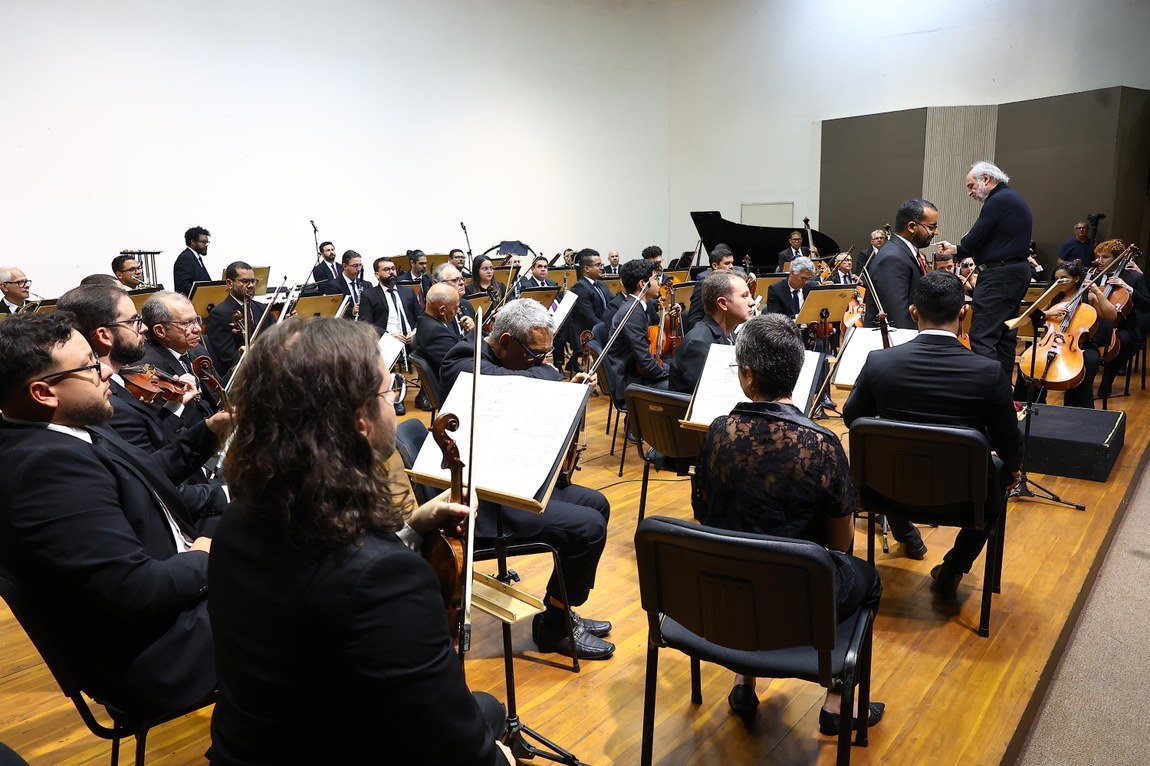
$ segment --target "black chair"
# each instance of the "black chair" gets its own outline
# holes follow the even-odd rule
[[[112,721],[111,727],[101,724],[96,718],[82,687],[79,668],[65,645],[38,616],[29,596],[10,571],[0,565],[0,593],[43,659],[62,691],[73,703],[88,729],[97,736],[112,741],[110,766],[118,766],[121,739],[131,736],[136,737],[135,765],[144,766],[147,734],[152,727],[175,719],[214,703],[218,697],[215,691],[188,707],[165,711],[143,710],[138,706],[122,700],[116,701],[92,698],[106,710]]]
[[[409,362],[415,369],[419,377],[421,389],[426,396],[431,406],[430,419],[434,420],[436,413],[440,407],[441,401],[437,371],[433,370],[425,359],[413,354],[408,354]]]
[[[625,398],[630,427],[636,438],[636,447],[644,465],[638,519],[644,519],[650,471],[653,461],[649,459],[644,443],[671,460],[686,460],[696,458],[702,445],[703,432],[686,429],[679,422],[685,418],[691,399],[690,395],[633,384],[626,389]]]
[[[997,522],[988,523],[985,514],[988,492],[997,491],[988,480],[992,466],[987,439],[980,431],[967,427],[912,423],[874,418],[860,418],[852,423],[849,433],[850,463],[862,510],[868,515],[868,562],[874,564],[874,539],[876,519],[880,514],[921,523],[984,530],[988,535],[979,635],[989,637],[991,595],[1001,590],[1001,564],[1004,548],[1006,513],[1005,498]]]
[[[872,632],[875,610],[864,608],[841,624],[837,623],[834,561],[826,549],[811,542],[723,530],[655,515],[638,523],[635,540],[641,604],[648,617],[648,639],[641,763],[647,766],[652,760],[659,649],[673,648],[691,657],[691,702],[701,704],[700,661],[715,663],[740,674],[769,678],[799,678],[841,693],[840,721],[850,721],[856,685],[859,691],[859,711],[869,710]],[[849,764],[851,727],[843,724],[839,732],[837,764]],[[854,742],[862,747],[868,744],[867,717],[864,713]]]
[[[552,557],[560,592],[560,597],[567,606],[566,610],[569,638],[571,646],[575,646],[574,627],[558,551],[551,545],[541,542],[508,544],[504,553],[508,556],[516,556],[549,553]],[[406,468],[412,468],[414,461],[425,441],[428,430],[420,420],[408,419],[398,425],[396,433],[396,446]],[[495,546],[476,547],[473,552],[473,560],[477,562],[494,560],[498,558],[499,552]],[[417,503],[422,504],[437,495],[440,491],[412,481]],[[572,657],[572,672],[579,672],[580,668],[578,657]],[[508,570],[508,580],[518,581],[520,576],[512,570]]]

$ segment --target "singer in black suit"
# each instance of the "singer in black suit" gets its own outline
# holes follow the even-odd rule
[[[914,329],[917,325],[908,310],[915,290],[927,268],[917,249],[929,246],[938,228],[939,212],[933,204],[923,199],[910,199],[901,204],[896,214],[895,236],[883,246],[866,267],[874,288],[867,284],[865,326],[875,327],[879,308],[873,295],[877,294],[891,326],[900,329]]]
[[[264,321],[263,317],[267,308],[266,304],[253,300],[256,286],[254,271],[246,262],[238,261],[228,265],[226,272],[230,295],[210,312],[207,323],[207,333],[208,343],[217,366],[217,374],[222,378],[226,378],[238,362],[245,342],[243,329],[246,309],[246,323],[249,335],[262,325],[267,326],[275,323],[274,314]],[[239,313],[238,322],[234,317]]]
[[[199,537],[173,483],[187,475],[166,475],[158,464],[99,423],[111,416],[107,383],[111,370],[100,362],[64,312],[14,317],[0,324],[0,404],[6,420],[0,428],[0,462],[6,480],[19,489],[0,495],[0,559],[31,593],[33,607],[77,662],[83,690],[105,702],[148,706],[160,711],[193,703],[216,686],[212,640],[204,601],[207,591],[207,541]],[[199,456],[188,452],[181,464],[191,466]]]
[[[312,279],[320,295],[335,295],[341,292],[338,284],[342,271],[341,266],[336,262],[334,245],[330,241],[320,242],[320,258],[312,269]]]
[[[185,239],[186,247],[176,259],[173,272],[175,291],[188,295],[194,282],[211,281],[212,279],[202,260],[206,256],[210,242],[210,231],[198,226],[191,228],[185,232]]]
[[[988,468],[991,482],[987,497],[987,519],[994,520],[1001,511],[1004,492],[1018,482],[1023,442],[1014,407],[1011,387],[998,362],[966,350],[956,338],[966,306],[961,280],[946,271],[934,271],[921,278],[915,290],[912,312],[920,332],[912,341],[870,354],[842,410],[845,423],[849,426],[855,419],[872,416],[914,422],[973,427],[987,435],[990,447],[997,455],[996,465]],[[962,529],[940,567],[932,570],[935,590],[952,596],[963,574],[968,572],[986,542],[985,531]],[[908,551],[918,549],[918,559],[926,552],[919,533],[908,521],[892,523],[892,531]]]

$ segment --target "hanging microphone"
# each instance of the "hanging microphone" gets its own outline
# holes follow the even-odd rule
[[[311,225],[314,233],[318,233],[318,229],[315,224],[314,220],[308,221]]]

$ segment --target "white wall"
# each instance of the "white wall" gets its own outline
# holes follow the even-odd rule
[[[794,201],[796,224],[807,214],[818,229],[820,120],[930,106],[997,104],[1119,85],[1150,89],[1150,52],[1145,43],[1150,26],[1150,3],[1145,0],[941,0],[916,5],[888,0],[671,0],[669,5],[670,241],[691,244],[698,238],[688,214],[693,210],[718,210],[737,222],[740,203]],[[859,194],[882,194],[881,168],[876,168],[875,185]],[[864,234],[837,232],[842,242]],[[891,199],[892,215],[900,199]]]
[[[511,0],[329,0],[323,3],[226,0],[4,0],[0,21],[0,224],[5,228],[0,263],[22,266],[40,295],[55,296],[89,273],[108,271],[110,260],[121,248],[162,250],[158,272],[168,286],[185,228],[201,224],[213,232],[208,262],[213,272],[236,258],[273,267],[273,282],[303,279],[315,255],[309,219],[342,251],[351,247],[369,258],[417,247],[433,252],[464,245],[459,223],[466,222],[476,254],[504,239],[520,239],[544,253],[585,246],[635,253],[667,232],[666,13],[661,2]]]

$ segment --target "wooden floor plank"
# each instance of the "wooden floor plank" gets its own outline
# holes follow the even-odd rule
[[[1038,475],[1032,478],[1065,497],[1088,505],[1086,513],[1037,501],[1011,502],[1002,594],[995,595],[991,639],[976,636],[982,585],[982,558],[962,583],[958,608],[937,603],[929,590],[929,572],[954,539],[953,529],[923,529],[930,550],[925,561],[906,560],[897,545],[875,557],[885,586],[881,613],[876,624],[872,697],[889,705],[883,722],[871,732],[869,748],[852,750],[854,764],[998,764],[1033,710],[1033,695],[1051,672],[1052,660],[1133,484],[1137,481],[1150,431],[1149,396],[1134,386],[1134,396],[1110,404],[1129,413],[1125,448],[1108,482],[1098,483]],[[618,478],[618,453],[609,456],[610,436],[604,434],[606,399],[592,398],[588,420],[588,451],[578,483],[603,490],[612,503],[610,534],[594,593],[582,613],[614,622],[615,657],[605,662],[584,662],[582,672],[572,674],[568,660],[536,651],[527,620],[511,628],[519,712],[524,722],[572,751],[588,764],[626,764],[638,762],[645,669],[647,621],[639,605],[633,544],[643,467],[632,445],[623,479]],[[729,713],[726,701],[733,674],[721,668],[703,665],[703,704],[690,704],[688,660],[672,651],[660,653],[655,761],[667,765],[833,763],[836,742],[816,733],[823,690],[796,681],[760,681],[760,707],[751,727]],[[0,737],[33,764],[81,766],[106,763],[109,745],[88,733],[6,607],[0,605]],[[209,744],[210,709],[160,727],[149,738],[149,765],[200,764]],[[474,648],[466,664],[469,685],[505,699],[501,633],[498,622],[479,614],[474,621]],[[690,519],[689,485],[682,477],[652,472],[646,513]],[[541,594],[550,571],[549,558],[527,557],[512,561],[526,589]],[[865,556],[865,526],[856,527],[856,552]],[[831,420],[829,426],[842,433],[841,421]]]

